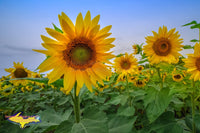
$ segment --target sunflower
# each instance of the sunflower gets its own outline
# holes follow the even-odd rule
[[[15,68],[11,68],[5,69],[5,71],[10,73],[8,76],[10,77],[11,75],[11,79],[20,78],[24,78],[31,77],[31,71],[26,68],[24,68],[23,63],[24,62],[20,63],[19,62],[17,63],[13,62],[14,66],[13,67]],[[21,79],[20,80],[16,80],[10,81],[16,86],[18,86],[20,84],[26,85],[28,81]]]
[[[42,35],[41,37],[44,42],[42,46],[48,50],[33,50],[39,52],[45,54],[50,57],[40,64],[39,68],[39,72],[44,72],[53,69],[49,75],[49,84],[55,81],[64,75],[64,87],[63,91],[67,94],[71,91],[76,81],[77,83],[77,88],[76,95],[78,95],[84,83],[91,92],[92,90],[92,85],[95,85],[97,81],[101,84],[103,84],[103,80],[105,80],[107,76],[111,76],[111,71],[107,69],[107,65],[104,63],[112,63],[108,60],[115,57],[109,50],[115,46],[111,43],[116,39],[114,38],[106,38],[112,34],[109,32],[112,26],[110,25],[100,29],[100,25],[98,23],[101,15],[98,15],[91,20],[90,10],[88,11],[84,19],[81,13],[77,16],[75,26],[70,19],[66,14],[62,12],[61,15],[58,15],[59,21],[62,29],[62,33],[56,30],[50,28],[46,28],[47,33],[55,39],[52,39]]]
[[[187,72],[191,74],[192,74],[190,78],[190,79],[194,79],[194,81],[200,80],[200,43],[196,43],[194,47],[194,54],[188,54],[188,58],[187,59],[183,59],[183,60],[185,63],[185,67],[188,68]]]
[[[137,65],[137,63],[138,65],[137,60],[132,54],[128,55],[128,53],[124,53],[126,54],[123,56],[117,57],[114,61],[114,68],[116,69],[116,73],[120,74],[118,78],[122,78],[126,76],[130,76],[128,75],[135,73],[136,71]]]
[[[137,79],[139,80],[136,80],[133,82],[136,87],[144,87],[146,84],[144,80],[143,80]]]
[[[180,51],[182,46],[184,46],[180,44],[183,42],[183,39],[179,38],[181,36],[178,34],[178,30],[177,32],[175,32],[175,28],[170,30],[171,31],[167,31],[167,27],[163,26],[163,28],[160,27],[158,33],[157,33],[153,31],[153,36],[148,36],[146,37],[146,41],[147,45],[145,45],[143,49],[145,54],[147,55],[149,60],[151,64],[157,64],[163,61],[171,64],[172,63],[176,63],[179,56],[181,56],[181,54],[177,52]]]
[[[41,78],[42,77],[40,73],[34,72],[32,74],[33,79],[34,78]]]
[[[141,65],[139,66],[138,67],[138,71],[140,72],[145,68]]]
[[[14,87],[10,84],[8,85],[3,85],[5,86],[1,88],[1,95],[5,96],[9,96],[9,95],[13,94],[14,90]]]
[[[128,77],[128,81],[131,82],[133,82],[138,79],[138,77],[133,75],[132,75]]]
[[[134,50],[133,54],[135,55],[139,53],[138,47],[135,43],[133,46],[132,44],[133,52]]]
[[[180,74],[172,74],[172,77],[174,81],[179,82],[183,80],[183,76]]]

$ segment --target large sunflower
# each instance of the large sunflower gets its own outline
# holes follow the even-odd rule
[[[137,60],[131,53],[130,55],[127,53],[124,54],[126,55],[119,57],[117,57],[114,61],[114,68],[116,69],[116,73],[120,74],[118,78],[120,79],[122,78],[123,80],[124,76],[129,76],[131,74],[135,73],[136,71],[137,66],[138,62],[137,64]]]
[[[38,72],[44,72],[53,69],[53,71],[49,74],[48,79],[49,77],[49,84],[57,80],[63,75],[64,77],[64,88],[66,95],[70,92],[74,85],[77,80],[77,88],[76,95],[78,95],[84,83],[91,92],[92,90],[92,85],[95,85],[97,80],[100,84],[104,84],[102,80],[105,80],[107,76],[111,76],[111,71],[107,69],[107,66],[103,63],[110,63],[108,60],[114,57],[109,50],[115,45],[111,44],[116,38],[106,38],[112,33],[107,33],[111,30],[111,25],[107,26],[104,28],[100,29],[100,25],[98,23],[101,15],[98,15],[91,20],[91,16],[89,10],[83,20],[81,12],[77,17],[75,25],[73,23],[70,19],[66,14],[62,12],[61,15],[58,15],[59,21],[62,29],[62,33],[50,28],[46,28],[47,33],[55,39],[52,39],[42,35],[41,37],[44,42],[42,46],[48,50],[33,50],[39,52],[45,54],[50,57],[42,63],[41,63],[39,67],[40,71]]]
[[[185,67],[186,67],[189,69],[186,71],[192,74],[190,78],[190,79],[194,79],[194,81],[200,80],[200,43],[196,43],[194,47],[194,54],[188,54],[188,58],[187,59],[183,59],[183,60],[185,63]]]
[[[167,27],[163,26],[163,28],[160,27],[158,33],[154,32],[156,31],[151,31],[153,32],[153,36],[148,36],[146,37],[146,41],[147,45],[145,45],[143,49],[145,54],[147,55],[149,60],[151,64],[155,64],[159,63],[163,61],[169,63],[173,63],[177,62],[178,57],[182,55],[181,54],[177,52],[180,51],[182,46],[184,46],[180,44],[183,42],[183,39],[179,38],[181,36],[178,34],[178,30],[177,32],[175,32],[175,28],[170,30],[171,31],[167,31]]]
[[[23,63],[22,61],[21,65],[18,61],[18,63],[13,62],[14,66],[13,67],[15,68],[11,68],[5,69],[5,71],[11,73],[7,76],[10,77],[11,75],[11,79],[20,78],[26,78],[31,77],[31,74],[32,72],[26,68],[24,68]],[[21,79],[20,80],[16,80],[10,81],[16,86],[18,86],[20,84],[25,85],[27,84],[27,80]]]

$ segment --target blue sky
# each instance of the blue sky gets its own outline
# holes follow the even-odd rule
[[[189,41],[194,38],[198,39],[198,30],[192,30],[188,27],[182,27],[180,26],[193,20],[200,22],[200,7],[199,9],[200,1],[198,0],[168,0],[164,1],[158,0],[123,0],[119,1],[115,0],[77,0],[79,1],[71,0],[20,0],[0,0],[0,17],[1,15],[0,25],[0,76],[7,75],[9,74],[4,71],[4,68],[8,68],[13,66],[13,61],[20,62],[24,61],[24,66],[33,71],[45,58],[45,56],[41,54],[33,52],[32,49],[42,49],[40,34],[47,35],[45,28],[48,27],[52,27],[52,23],[56,24],[59,28],[58,15],[63,11],[72,19],[73,23],[80,11],[84,16],[89,9],[93,17],[99,14],[101,15],[100,22],[101,28],[108,25],[112,25],[112,37],[116,38],[114,50],[116,54],[127,52],[132,53],[132,44],[136,43],[140,44],[145,42],[145,36],[152,35],[152,31],[158,31],[159,26],[166,25],[168,29],[175,28],[178,30],[184,40],[184,44],[194,44]]]

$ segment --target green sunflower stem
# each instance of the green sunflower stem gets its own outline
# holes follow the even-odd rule
[[[75,82],[74,89],[74,99],[73,97],[74,105],[74,111],[76,123],[79,123],[80,121],[80,101],[79,96],[80,95],[76,96],[77,86],[77,82]]]
[[[158,75],[160,79],[160,86],[162,90],[163,87],[163,82],[160,72],[160,68],[156,68]]]
[[[129,90],[128,77],[126,75],[126,88],[128,95],[129,102],[129,106],[132,106],[131,102],[132,98],[131,98]]]
[[[191,98],[192,108],[192,133],[196,133],[196,129],[194,120],[195,114],[195,95],[194,97],[195,93],[195,83],[193,79],[192,82],[192,91],[193,89]]]

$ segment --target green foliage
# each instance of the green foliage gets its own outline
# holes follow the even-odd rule
[[[186,49],[194,49],[194,47],[190,45],[184,45],[183,48]]]
[[[64,32],[60,29],[54,24],[53,25],[55,30],[61,33],[62,33]]]
[[[149,88],[151,89],[147,90],[147,94],[144,100],[144,104],[146,108],[147,116],[150,122],[151,123],[157,119],[167,108],[169,104],[172,97],[172,96],[169,95],[169,88],[164,88],[161,90],[160,91],[154,88]]]

